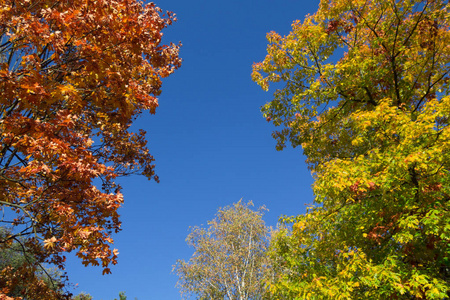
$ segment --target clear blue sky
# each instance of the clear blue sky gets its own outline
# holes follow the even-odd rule
[[[246,201],[253,200],[255,207],[266,205],[269,210],[264,219],[268,225],[275,226],[280,214],[295,215],[305,212],[305,203],[312,203],[311,175],[306,166],[300,148],[277,152],[271,134],[273,128],[261,115],[259,107],[271,100],[273,90],[265,93],[250,78],[252,63],[262,61],[266,54],[266,33],[273,30],[283,35],[289,33],[292,22],[316,11],[319,0],[240,0],[219,1],[197,0],[160,0],[155,2],[161,9],[175,12],[179,20],[164,32],[164,41],[184,44],[179,55],[183,58],[182,67],[164,81],[156,115],[144,114],[136,123],[136,127],[146,130],[151,152],[156,158],[157,173],[162,181],[158,184],[136,176],[122,180],[125,203],[120,211],[124,229],[115,236],[115,248],[119,249],[119,264],[112,267],[112,274],[103,276],[100,267],[85,267],[75,258],[69,258],[67,270],[71,282],[79,284],[74,294],[84,291],[91,294],[95,300],[111,300],[118,297],[119,291],[125,291],[129,299],[151,300],[180,299],[179,291],[175,287],[177,276],[170,271],[177,258],[188,260],[194,251],[185,244],[189,226],[201,225],[213,218],[218,208],[232,204],[242,198]]]

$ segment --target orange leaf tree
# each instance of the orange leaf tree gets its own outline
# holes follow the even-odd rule
[[[32,253],[39,262],[51,263],[63,268],[65,258],[62,253],[76,250],[76,254],[85,265],[102,265],[105,274],[110,272],[108,265],[116,263],[117,251],[111,249],[111,234],[120,230],[118,210],[123,201],[119,185],[114,181],[121,176],[139,174],[158,181],[154,171],[153,158],[147,149],[144,131],[132,132],[130,127],[134,119],[146,110],[153,114],[158,104],[156,97],[160,94],[161,80],[179,67],[178,45],[161,45],[162,30],[174,21],[174,14],[163,15],[160,9],[152,3],[146,5],[134,0],[24,0],[20,1],[4,0],[0,4],[0,203],[5,216],[1,221],[15,228],[14,233],[0,240],[0,250],[10,246],[14,240],[23,244],[23,249]],[[14,286],[0,286],[4,294]],[[4,270],[1,277],[13,276]]]
[[[322,0],[316,13],[292,24],[292,32],[284,37],[272,32],[268,34],[268,55],[264,61],[254,65],[253,79],[266,90],[272,81],[286,84],[274,93],[274,99],[263,107],[264,116],[283,129],[275,132],[279,150],[288,142],[302,147],[315,179],[313,187],[316,204],[305,214],[284,220],[293,223],[292,229],[280,230],[273,242],[273,255],[281,262],[270,288],[282,299],[332,299],[340,297],[351,299],[448,299],[450,288],[450,130],[449,124],[450,104],[450,57],[449,2],[440,0]]]

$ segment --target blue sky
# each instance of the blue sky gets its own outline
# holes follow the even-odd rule
[[[319,1],[283,0],[236,1],[178,0],[158,0],[156,5],[177,15],[178,21],[164,31],[164,41],[184,44],[179,54],[183,59],[182,67],[164,81],[156,115],[145,114],[136,121],[136,128],[146,129],[151,153],[156,157],[156,171],[162,181],[158,184],[136,176],[121,180],[126,204],[120,210],[124,229],[115,236],[115,248],[119,249],[119,264],[112,267],[112,274],[103,276],[100,267],[85,267],[75,258],[69,258],[67,269],[71,283],[78,283],[75,294],[83,291],[91,294],[95,300],[111,300],[118,297],[119,291],[125,291],[129,299],[180,299],[179,291],[175,287],[177,276],[170,271],[177,258],[188,260],[194,251],[185,244],[189,226],[201,225],[213,218],[218,208],[232,204],[240,199],[254,201],[255,207],[266,205],[269,210],[264,219],[267,225],[275,226],[279,215],[295,215],[305,212],[305,203],[312,203],[312,177],[305,164],[301,149],[288,148],[280,152],[275,150],[275,142],[270,135],[274,128],[261,116],[260,107],[271,99],[273,90],[264,93],[250,78],[252,63],[262,61],[266,54],[266,33],[273,30],[283,35],[289,33],[292,22],[316,11]]]

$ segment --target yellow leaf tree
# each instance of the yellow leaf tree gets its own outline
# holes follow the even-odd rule
[[[23,250],[34,257],[37,263],[48,263],[64,268],[64,253],[74,251],[85,265],[102,265],[104,273],[110,273],[109,264],[116,264],[117,252],[111,248],[111,234],[120,230],[118,210],[123,201],[119,185],[114,181],[118,177],[136,173],[158,181],[154,171],[153,158],[146,147],[145,131],[134,132],[129,129],[133,120],[144,111],[155,113],[162,80],[179,67],[178,45],[161,45],[162,30],[174,21],[174,14],[164,14],[152,2],[146,5],[134,0],[24,0],[20,1],[6,0],[0,2],[0,205],[5,216],[0,221],[13,228],[12,233],[0,239],[0,252],[19,242]],[[15,289],[15,284],[39,286],[39,278],[33,277],[35,265],[23,265],[24,273],[14,272],[7,268],[0,270],[0,299]],[[28,299],[52,299],[58,295],[32,293],[26,287],[22,296]]]
[[[450,107],[449,84],[450,61],[449,2],[440,0],[332,0],[323,0],[315,14],[292,24],[292,33],[283,37],[273,32],[268,34],[268,54],[263,62],[254,64],[252,78],[265,89],[275,82],[279,88],[274,94],[274,99],[261,108],[265,117],[281,129],[273,133],[281,150],[287,142],[302,148],[315,180],[313,186],[315,201],[306,214],[283,219],[292,225],[274,235],[272,254],[277,261],[277,276],[270,282],[272,291],[281,298],[316,299],[330,298],[367,299],[442,299],[450,296],[450,134],[449,123]]]

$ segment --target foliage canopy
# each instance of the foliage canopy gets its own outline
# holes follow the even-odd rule
[[[450,134],[449,123],[450,107],[449,84],[450,61],[449,2],[441,0],[333,0],[323,0],[315,14],[293,24],[291,33],[284,37],[272,32],[268,34],[268,54],[264,61],[253,66],[253,80],[267,90],[271,82],[282,82],[286,85],[275,92],[273,100],[262,108],[264,116],[282,129],[274,133],[280,150],[289,141],[294,147],[301,145],[315,180],[313,187],[316,203],[303,215],[283,219],[293,225],[293,230],[281,230],[274,240],[272,255],[280,259],[279,274],[271,283],[272,293],[289,298],[316,299],[341,297],[356,299],[412,299],[442,299],[450,296],[450,151]]]
[[[130,127],[134,119],[145,110],[155,113],[162,80],[180,66],[177,45],[161,45],[162,30],[174,21],[173,14],[162,15],[161,10],[152,3],[146,5],[134,0],[25,0],[21,1],[5,0],[0,3],[0,203],[6,217],[0,221],[15,227],[14,233],[0,240],[0,250],[10,247],[13,241],[21,237],[39,263],[49,263],[63,268],[65,258],[62,253],[76,250],[76,254],[85,265],[102,265],[104,273],[110,273],[109,264],[116,264],[117,251],[110,248],[111,234],[120,230],[118,210],[123,201],[119,186],[115,181],[117,177],[137,173],[158,181],[154,171],[153,158],[147,149],[144,131],[132,132]],[[0,293],[8,294],[15,286],[1,286]],[[4,269],[1,276],[13,276]]]

